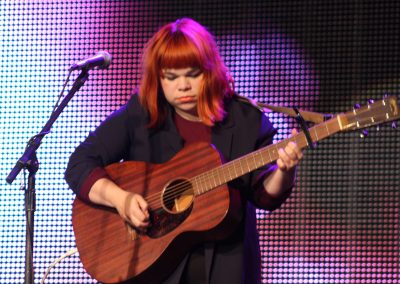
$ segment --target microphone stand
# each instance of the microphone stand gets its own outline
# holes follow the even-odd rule
[[[11,171],[6,179],[7,183],[11,184],[22,169],[28,170],[29,174],[28,179],[28,189],[24,185],[23,188],[25,193],[25,197],[24,201],[25,205],[26,225],[26,238],[25,261],[25,284],[34,284],[33,252],[34,218],[34,213],[36,209],[35,179],[35,175],[39,168],[39,163],[36,156],[36,151],[39,147],[44,136],[50,132],[51,127],[73,96],[84,84],[88,78],[88,69],[85,68],[77,78],[74,83],[71,89],[61,102],[59,106],[53,111],[49,119],[39,134],[32,137],[27,144],[27,146],[24,153]]]

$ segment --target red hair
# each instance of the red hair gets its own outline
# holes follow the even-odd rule
[[[220,57],[215,40],[205,27],[193,20],[188,18],[183,18],[164,26],[150,39],[145,48],[143,56],[143,74],[139,89],[140,102],[147,110],[150,116],[149,127],[157,127],[163,123],[167,114],[167,102],[164,97],[160,83],[160,79],[163,69],[175,69],[192,67],[200,69],[203,73],[203,83],[198,98],[197,111],[200,119],[207,125],[212,126],[217,121],[221,121],[225,115],[223,101],[225,97],[231,97],[233,94],[226,68]]]

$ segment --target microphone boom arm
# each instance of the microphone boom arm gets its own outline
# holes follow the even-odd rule
[[[88,70],[84,69],[75,81],[71,89],[61,102],[59,106],[53,111],[49,119],[41,131],[30,139],[24,153],[6,178],[7,183],[11,184],[15,179],[22,169],[27,169],[29,173],[28,180],[28,188],[23,187],[25,194],[26,235],[25,262],[25,284],[34,284],[34,278],[33,253],[34,217],[34,213],[36,209],[35,175],[39,168],[39,163],[36,156],[36,151],[39,147],[44,136],[50,132],[51,127],[73,96],[84,84],[88,78]]]
[[[75,81],[71,89],[61,102],[59,106],[53,111],[49,119],[41,131],[36,135],[29,141],[24,153],[18,161],[12,170],[9,174],[6,179],[7,183],[11,184],[22,169],[28,166],[32,156],[40,146],[41,141],[45,135],[49,133],[52,126],[58,117],[77,91],[82,87],[88,78],[88,71],[84,69]]]

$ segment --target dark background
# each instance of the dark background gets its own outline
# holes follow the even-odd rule
[[[38,283],[47,267],[57,258],[75,245],[70,219],[73,196],[62,178],[69,155],[83,138],[109,114],[125,102],[140,78],[139,62],[143,45],[160,26],[181,17],[192,17],[210,29],[215,35],[226,63],[235,79],[236,91],[259,101],[326,113],[348,112],[357,103],[364,105],[368,99],[380,100],[386,93],[399,97],[400,35],[400,1],[275,1],[104,1],[82,0],[78,1],[54,1],[4,2],[0,3],[1,53],[0,73],[1,135],[0,230],[0,283],[22,283],[24,267],[24,233],[23,196],[17,180],[12,186],[5,184],[5,178],[22,152],[27,140],[41,129],[48,117],[71,64],[94,54],[99,50],[107,50],[114,56],[110,69],[91,72],[90,79],[72,101],[54,126],[53,131],[43,142],[39,155],[41,163],[37,184],[38,200],[35,229],[35,276]],[[399,265],[400,149],[399,129],[392,129],[390,123],[369,129],[368,137],[360,138],[360,131],[339,133],[319,143],[316,149],[308,149],[298,172],[298,182],[292,197],[279,209],[272,213],[258,210],[263,260],[263,283],[398,283],[400,279]],[[75,254],[61,262],[49,276],[48,283],[92,283]],[[271,120],[279,130],[277,141],[286,138],[292,127],[298,127],[293,119],[281,114],[269,113]]]

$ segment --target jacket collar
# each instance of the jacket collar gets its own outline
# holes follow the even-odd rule
[[[183,148],[183,144],[184,144],[183,140],[179,133],[174,121],[174,112],[172,108],[173,107],[169,107],[167,117],[162,129],[165,133],[166,142],[172,147],[175,152],[177,152]]]
[[[233,135],[234,136],[233,132],[235,124],[235,118],[230,110],[230,103],[226,101],[225,109],[227,112],[227,114],[223,121],[217,123],[212,129],[212,144],[216,146],[216,147],[223,156],[223,157],[227,158],[231,157]]]
[[[225,157],[230,157],[232,146],[233,132],[235,124],[235,119],[233,115],[229,112],[229,101],[226,106],[227,114],[223,121],[217,123],[213,126],[211,131],[212,135],[211,139],[212,143],[219,151]],[[164,124],[161,129],[165,135],[163,136],[166,140],[165,142],[169,144],[175,152],[180,151],[183,147],[183,140],[180,135],[174,121],[174,112],[172,108],[173,107],[169,107],[167,116]]]

